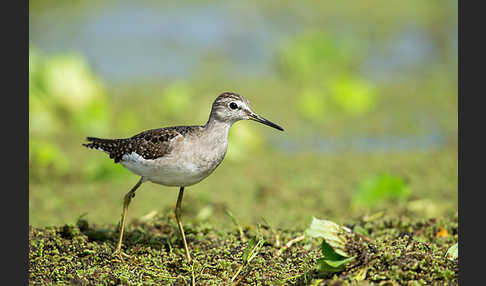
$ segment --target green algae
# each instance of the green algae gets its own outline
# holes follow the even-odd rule
[[[273,229],[267,225],[242,227],[242,236],[238,229],[227,232],[220,231],[213,225],[185,223],[185,230],[194,261],[191,265],[184,260],[184,252],[173,215],[166,214],[155,217],[149,221],[130,224],[124,240],[124,250],[130,257],[122,261],[112,254],[117,238],[116,225],[94,225],[81,218],[77,224],[42,228],[29,227],[29,272],[31,285],[73,284],[82,285],[188,285],[194,280],[197,285],[421,285],[457,285],[458,259],[448,259],[446,254],[449,248],[457,242],[457,215],[439,219],[412,220],[405,217],[384,217],[371,221],[360,219],[345,226],[360,230],[349,235],[346,245],[346,252],[356,258],[341,272],[326,276],[317,271],[318,260],[321,256],[320,240],[307,238],[292,245],[276,256],[285,243],[303,234],[305,230]],[[263,242],[255,255],[249,263],[244,257],[250,243],[255,240]],[[436,234],[443,230],[448,234],[440,236]],[[362,235],[364,229],[368,235]]]

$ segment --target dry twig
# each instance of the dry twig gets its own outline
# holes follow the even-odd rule
[[[289,241],[281,248],[276,252],[275,256],[277,257],[281,255],[283,251],[284,251],[290,247],[294,244],[304,239],[305,238],[305,234],[302,235],[297,237]]]

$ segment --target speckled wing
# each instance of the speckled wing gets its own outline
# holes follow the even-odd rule
[[[87,140],[91,142],[83,145],[89,148],[101,150],[109,154],[110,158],[114,159],[115,164],[121,161],[124,155],[133,153],[134,152],[146,159],[154,159],[162,157],[170,153],[173,148],[172,145],[176,138],[180,136],[185,136],[187,132],[200,127],[198,126],[177,126],[175,127],[161,128],[144,131],[130,138],[120,139],[104,139],[92,137],[87,137]]]

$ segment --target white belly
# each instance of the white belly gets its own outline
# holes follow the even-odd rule
[[[214,170],[221,162],[224,156],[224,154],[219,158],[212,158],[208,159],[193,155],[191,156],[166,156],[158,159],[148,160],[133,152],[129,155],[124,155],[121,162],[122,165],[134,173],[142,176],[149,181],[166,186],[189,186],[199,182],[211,174]]]

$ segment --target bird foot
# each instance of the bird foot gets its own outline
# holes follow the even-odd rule
[[[116,249],[112,254],[115,258],[119,258],[122,262],[124,261],[124,257],[126,258],[130,258],[130,256],[122,251],[121,249]]]

